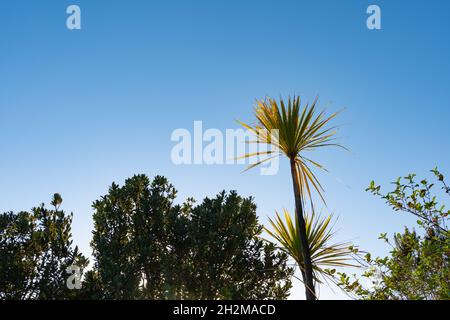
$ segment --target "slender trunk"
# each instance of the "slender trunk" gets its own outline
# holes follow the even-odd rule
[[[303,214],[303,205],[300,191],[300,187],[298,179],[298,174],[297,167],[295,162],[295,158],[292,157],[290,160],[291,170],[295,200],[296,210],[296,214],[299,225],[299,234],[302,247],[302,251],[304,264],[304,269],[302,273],[303,279],[306,289],[306,300],[314,300],[316,299],[314,283],[313,274],[313,269],[311,259],[310,249],[307,237],[306,230],[306,226]]]

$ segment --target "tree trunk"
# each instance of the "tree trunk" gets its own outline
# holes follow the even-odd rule
[[[304,265],[304,271],[302,272],[304,284],[305,284],[306,298],[308,300],[316,300],[315,289],[314,285],[313,272],[310,250],[306,232],[306,226],[304,218],[303,205],[300,191],[300,187],[298,177],[298,172],[297,167],[295,162],[295,158],[290,158],[291,171],[295,200],[296,210],[296,214],[299,226],[299,231],[300,241],[302,246],[302,250]]]

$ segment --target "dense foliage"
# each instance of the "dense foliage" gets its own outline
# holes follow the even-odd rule
[[[16,214],[11,212],[0,214],[0,299],[64,299],[73,298],[76,293],[68,288],[67,281],[72,272],[68,273],[67,268],[75,265],[83,269],[87,264],[87,259],[79,253],[77,247],[72,248],[71,231],[72,214],[68,216],[59,208],[63,199],[55,193],[52,203],[53,209],[46,209],[44,205],[34,208],[29,212],[20,212]]]
[[[94,270],[88,273],[82,295],[86,298],[91,297],[113,299],[278,299],[287,298],[291,283],[290,279],[292,271],[287,265],[287,254],[276,251],[274,245],[264,242],[259,236],[263,227],[257,223],[256,207],[251,198],[243,199],[235,193],[221,193],[213,199],[206,198],[201,204],[195,205],[192,198],[182,205],[175,205],[176,189],[163,177],[157,176],[152,182],[145,175],[137,175],[126,181],[123,187],[113,184],[110,189],[109,193],[94,203],[94,220],[95,226],[92,243],[94,251],[95,265]]]
[[[447,224],[450,211],[438,203],[434,184],[429,182],[425,179],[417,183],[415,174],[399,179],[394,183],[396,189],[386,194],[380,193],[381,188],[372,182],[367,190],[385,200],[388,205],[396,211],[409,213],[417,217],[417,230],[412,230],[405,228],[403,232],[395,234],[391,241],[386,234],[381,234],[379,238],[391,246],[390,256],[373,258],[369,253],[362,255],[354,248],[355,256],[360,258],[360,262],[366,269],[361,279],[351,279],[346,273],[341,273],[341,286],[357,297],[367,299],[450,299],[450,239]],[[450,195],[450,189],[445,182],[444,176],[435,168],[433,172],[438,184],[440,184],[443,195]],[[363,283],[369,281],[369,286]]]
[[[77,247],[72,248],[71,231],[72,215],[67,216],[59,208],[63,199],[56,193],[52,202],[54,209],[48,210],[42,205],[29,212],[0,214],[0,299],[267,299],[283,299],[288,298],[293,270],[287,265],[288,255],[277,250],[274,245],[264,241],[259,237],[263,227],[258,223],[255,204],[251,198],[242,198],[235,192],[221,193],[212,199],[207,198],[197,206],[192,198],[182,205],[174,204],[177,191],[164,177],[158,176],[151,182],[145,175],[138,175],[127,180],[123,187],[113,184],[106,195],[94,203],[94,227],[92,245],[95,262],[92,269],[84,274],[81,289],[67,286],[74,269],[66,270],[70,267],[79,267],[81,276],[88,263],[87,259],[79,253]]]
[[[175,204],[177,192],[165,177],[158,176],[151,180],[144,175],[135,175],[120,186],[113,184],[106,195],[94,202],[94,226],[92,243],[94,263],[90,271],[84,272],[89,262],[72,244],[71,225],[73,217],[60,209],[62,197],[55,193],[49,210],[43,204],[27,212],[7,212],[0,215],[0,299],[283,299],[288,298],[293,270],[288,265],[288,253],[296,257],[300,266],[303,258],[299,237],[291,219],[272,221],[278,242],[295,243],[291,250],[278,251],[274,245],[260,238],[263,227],[259,224],[253,199],[240,197],[236,192],[222,192],[213,198],[206,198],[197,205],[192,198],[181,204]],[[408,213],[418,218],[416,229],[407,228],[390,238],[384,233],[379,237],[392,247],[387,257],[374,257],[353,247],[348,248],[364,270],[361,278],[331,269],[322,269],[326,275],[339,280],[337,284],[354,297],[364,299],[450,299],[450,241],[447,227],[450,211],[437,201],[438,196],[450,196],[450,189],[441,173],[436,168],[433,172],[439,187],[425,179],[418,182],[415,175],[399,178],[394,184],[396,189],[385,194],[381,193],[381,187],[372,182],[367,190],[380,197],[395,211]],[[308,224],[313,233],[325,242],[332,234],[328,227],[329,219]],[[69,281],[75,265],[83,276],[82,289],[69,287]],[[324,246],[325,257],[338,258],[341,251],[346,260],[348,252],[340,243],[337,251]],[[324,265],[333,266],[337,264],[327,261]]]

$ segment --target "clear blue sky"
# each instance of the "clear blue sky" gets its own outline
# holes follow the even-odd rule
[[[449,0],[383,1],[379,0],[317,1],[76,1],[2,1],[0,9],[0,211],[29,209],[42,202],[48,203],[52,194],[58,191],[64,197],[64,210],[74,212],[73,232],[75,240],[85,254],[90,254],[92,202],[105,193],[113,180],[120,183],[135,173],[166,175],[179,191],[180,200],[190,196],[200,199],[226,189],[255,197],[262,223],[277,210],[294,208],[289,172],[285,162],[277,176],[260,176],[257,171],[242,174],[240,166],[174,166],[170,160],[171,132],[177,128],[192,128],[194,120],[202,120],[206,128],[236,128],[235,119],[251,120],[254,99],[270,95],[300,94],[306,101],[318,94],[322,105],[332,110],[346,109],[338,121],[341,126],[340,139],[352,152],[331,149],[313,156],[326,165],[331,173],[319,175],[327,192],[328,210],[339,216],[339,239],[352,239],[363,248],[378,254],[386,254],[386,247],[377,239],[378,233],[399,231],[413,221],[406,216],[393,213],[379,200],[363,191],[372,179],[385,185],[398,176],[413,172],[428,176],[428,170],[437,165],[450,175],[448,127],[450,92]],[[369,4],[379,4],[382,10],[382,31],[369,31],[366,27],[366,9]],[[82,12],[82,31],[66,30],[66,7],[70,4],[80,5]],[[303,290],[297,285],[293,295],[300,299]],[[329,290],[323,289],[322,298],[335,297]]]

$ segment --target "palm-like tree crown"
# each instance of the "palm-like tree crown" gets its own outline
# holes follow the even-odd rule
[[[311,105],[308,104],[302,108],[300,97],[289,98],[287,104],[281,98],[278,104],[276,100],[269,98],[257,101],[254,111],[256,118],[256,124],[252,126],[242,122],[238,121],[241,125],[252,132],[256,135],[256,143],[270,144],[275,147],[274,150],[256,152],[247,154],[243,156],[245,158],[265,156],[269,155],[271,156],[255,163],[248,167],[247,170],[273,158],[273,157],[283,154],[296,163],[298,175],[297,177],[302,197],[306,196],[306,192],[311,199],[311,190],[310,185],[312,185],[322,199],[324,200],[322,193],[323,189],[320,183],[310,168],[311,165],[318,168],[325,170],[323,166],[309,158],[305,157],[304,152],[328,146],[335,146],[342,147],[341,145],[333,142],[336,131],[336,127],[327,127],[328,122],[336,117],[337,113],[326,116],[324,111],[317,112],[317,97]]]
[[[321,217],[316,215],[313,210],[313,213],[305,216],[307,240],[310,246],[311,259],[313,266],[315,280],[321,282],[319,278],[330,278],[329,267],[358,267],[351,261],[354,261],[350,247],[351,243],[345,242],[331,243],[335,234],[332,227],[332,216]],[[304,266],[303,251],[299,235],[299,228],[297,216],[293,222],[288,210],[284,210],[284,221],[277,212],[275,220],[269,219],[271,225],[273,230],[265,228],[266,232],[279,242],[284,250],[296,261],[302,271],[304,270]]]

